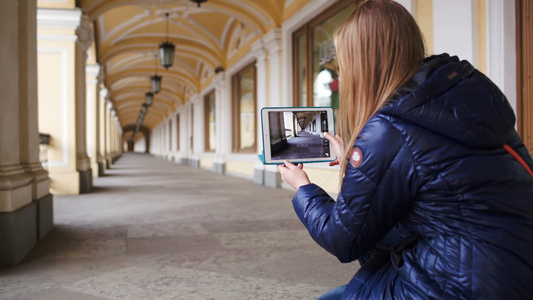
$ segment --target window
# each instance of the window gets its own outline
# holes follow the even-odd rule
[[[215,111],[216,107],[215,100],[215,92],[214,90],[204,96],[204,125],[205,147],[205,152],[215,152],[216,148],[216,124],[215,126],[216,120]]]
[[[337,30],[347,19],[353,10],[353,1],[349,1],[343,0],[329,8],[322,14],[298,30],[293,35],[293,68],[294,80],[293,84],[294,88],[293,102],[295,106],[333,106],[336,115],[339,103],[338,88],[338,77],[337,70],[338,66],[334,44],[334,36]]]
[[[232,114],[233,126],[232,124],[233,139],[232,143],[233,147],[233,152],[256,152],[256,146],[256,73],[255,62],[244,68],[232,77]]]

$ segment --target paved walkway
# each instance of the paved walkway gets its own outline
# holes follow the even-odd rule
[[[90,194],[54,197],[55,228],[45,240],[39,244],[24,262],[16,267],[0,268],[0,299],[79,300],[118,299],[314,299],[326,290],[348,282],[358,267],[357,263],[343,264],[314,243],[294,213],[291,203],[293,191],[259,186],[248,180],[197,169],[154,158],[150,155],[128,153],[116,162],[104,177],[94,179],[95,191]]]

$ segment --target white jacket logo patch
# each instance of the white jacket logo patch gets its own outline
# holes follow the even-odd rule
[[[354,147],[353,150],[352,154],[350,158],[350,162],[352,166],[352,167],[356,168],[358,167],[362,164],[363,158],[362,152],[359,147]]]

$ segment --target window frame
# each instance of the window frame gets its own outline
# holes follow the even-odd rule
[[[216,101],[215,89],[212,89],[212,90],[204,95],[203,103],[204,107],[204,150],[205,152],[209,152],[211,153],[216,152],[216,142],[213,150],[211,150],[209,146],[210,134],[209,120],[210,114],[210,107],[211,107],[208,102],[212,99],[210,98],[213,97],[213,101],[217,102]],[[216,103],[215,105],[215,125],[216,123]],[[216,129],[216,124],[215,127]],[[216,134],[215,137],[216,139]]]
[[[257,150],[257,75],[256,60],[244,66],[231,77],[232,109],[232,153],[255,153]],[[250,148],[241,149],[240,146],[241,139],[240,132],[240,114],[241,92],[240,88],[241,78],[241,74],[250,68],[252,68],[254,80],[253,95],[253,99],[254,123],[253,127],[254,133],[254,139],[253,146]]]
[[[306,37],[306,64],[308,67],[306,70],[306,82],[305,82],[307,90],[305,101],[308,107],[312,107],[314,102],[313,95],[314,86],[313,79],[314,81],[313,72],[313,40],[312,29],[325,20],[331,17],[353,3],[353,0],[341,0],[327,8],[320,14],[293,32],[292,37],[292,71],[294,75],[293,78],[293,100],[292,102],[294,106],[299,106],[298,99],[299,95],[298,94],[298,52],[297,41],[300,36],[305,35]]]

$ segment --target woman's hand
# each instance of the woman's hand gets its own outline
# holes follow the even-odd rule
[[[296,190],[298,190],[302,186],[311,183],[305,171],[303,171],[303,164],[300,164],[297,166],[288,161],[284,161],[284,165],[277,165],[278,169],[281,175],[281,179],[284,181]]]
[[[325,136],[330,142],[330,149],[332,149],[333,153],[337,158],[337,160],[329,163],[330,166],[333,166],[339,164],[343,158],[345,149],[344,148],[343,142],[339,136],[340,135],[333,136],[327,132],[326,131]]]

